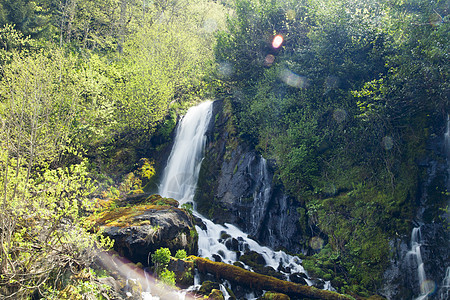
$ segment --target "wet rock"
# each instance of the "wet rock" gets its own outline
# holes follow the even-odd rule
[[[231,115],[224,101],[215,101],[213,105],[213,117],[207,131],[208,141],[199,176],[197,192],[194,198],[197,204],[197,210],[202,214],[209,217],[216,223],[230,223],[235,225],[259,242],[272,248],[282,247],[293,252],[301,252],[302,246],[307,238],[302,237],[302,232],[299,228],[299,215],[297,211],[298,204],[285,194],[282,186],[274,183],[273,176],[274,172],[270,162],[265,160],[244,141],[238,139],[233,132],[228,132],[233,128]]]
[[[305,279],[306,275],[301,273],[294,273],[289,275],[289,280],[292,282],[300,284],[307,285],[307,283]]]
[[[187,254],[197,254],[198,246],[198,237],[195,231],[193,218],[185,210],[170,206],[161,206],[150,204],[136,206],[119,208],[106,214],[101,217],[101,226],[104,235],[108,236],[115,241],[114,248],[120,255],[125,257],[136,263],[140,262],[146,267],[149,263],[149,254],[162,247],[169,248],[173,254],[178,250],[182,249],[186,250]]]
[[[201,286],[197,293],[199,293],[203,295],[209,295],[214,289],[219,290],[220,290],[220,286],[219,283],[210,281],[204,281]]]
[[[275,292],[269,292],[271,291],[267,292],[261,297],[257,299],[259,300],[290,300],[290,297],[284,294]]]
[[[194,280],[195,270],[193,262],[175,258],[171,258],[168,265],[167,269],[175,273],[175,281],[177,286],[181,288],[186,288],[190,286],[194,285]]]
[[[234,238],[230,238],[225,241],[225,246],[226,246],[228,250],[234,251],[238,251],[239,249],[239,242]]]
[[[222,259],[220,255],[214,254],[213,253],[212,257],[214,261],[218,262],[222,262]]]
[[[224,300],[224,298],[223,294],[220,290],[216,289],[213,289],[206,299],[215,300]]]
[[[194,216],[195,225],[199,226],[202,230],[207,230],[207,226],[206,225],[202,220],[202,219],[196,216]]]
[[[242,255],[239,259],[241,261],[249,266],[253,267],[256,266],[262,266],[266,265],[266,262],[263,256],[260,254],[254,251],[249,251]]]
[[[325,284],[325,282],[324,281],[320,279],[316,279],[313,284],[313,286],[319,289],[323,289]]]

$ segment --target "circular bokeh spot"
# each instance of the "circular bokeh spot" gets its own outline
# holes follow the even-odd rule
[[[347,112],[345,110],[341,109],[336,109],[333,113],[333,118],[336,122],[340,123],[344,121],[347,117]]]
[[[315,250],[319,250],[323,247],[324,243],[324,240],[321,238],[316,236],[311,238],[309,243],[311,248]]]
[[[385,150],[390,150],[392,149],[394,144],[393,139],[393,138],[389,136],[384,136],[386,137],[383,137],[382,141],[382,145]]]

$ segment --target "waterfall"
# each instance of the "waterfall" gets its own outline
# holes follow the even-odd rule
[[[171,197],[183,203],[189,202],[193,200],[202,159],[203,151],[206,141],[205,133],[211,116],[212,102],[208,101],[190,109],[179,124],[177,130],[174,145],[165,168],[159,189],[159,193],[164,197]],[[276,251],[260,245],[255,241],[246,236],[248,235],[232,224],[226,224],[222,225],[216,224],[199,214],[194,208],[194,213],[206,226],[206,230],[196,226],[199,238],[198,244],[199,256],[206,257],[219,261],[230,263],[237,262],[239,255],[251,250],[261,253],[267,265],[277,270],[281,264],[289,273],[285,272],[286,280],[290,273],[306,273],[299,258],[280,251]],[[266,204],[270,188],[266,162],[262,157],[259,171],[263,178],[259,192],[254,195],[258,203]],[[254,211],[256,218],[262,218],[261,211],[258,207]],[[246,269],[252,269],[246,265]]]
[[[450,297],[450,267],[447,267],[446,272],[446,274],[442,282],[441,288],[439,294],[440,299],[449,299]]]
[[[159,194],[164,197],[168,197],[176,199],[181,203],[189,202],[193,200],[199,172],[203,155],[203,151],[206,141],[205,133],[212,113],[212,101],[206,101],[197,106],[190,108],[186,114],[182,119],[177,129],[175,140],[167,165],[164,171],[161,183],[159,187]]]
[[[259,163],[257,172],[259,172],[261,180],[257,183],[258,185],[253,195],[254,200],[254,204],[251,210],[251,216],[252,228],[254,229],[252,233],[256,234],[259,232],[262,221],[265,215],[270,198],[272,195],[271,179],[269,175],[266,158],[261,158]]]
[[[407,257],[410,257],[411,261],[410,262],[412,266],[417,266],[417,273],[418,281],[420,288],[420,295],[415,299],[418,300],[427,299],[428,295],[434,290],[434,286],[428,281],[427,281],[422,258],[421,251],[421,246],[422,240],[421,235],[421,231],[420,227],[416,227],[412,229],[411,240],[411,250],[407,252]]]

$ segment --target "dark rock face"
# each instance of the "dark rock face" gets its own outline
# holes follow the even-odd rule
[[[233,135],[231,117],[227,112],[226,105],[221,101],[215,101],[213,107],[213,115],[207,134],[208,140],[198,182],[198,187],[195,199],[197,206],[197,210],[217,223],[231,223],[239,227],[259,242],[274,248],[285,248],[295,252],[301,252],[303,240],[299,228],[299,215],[297,211],[298,204],[283,193],[283,187],[274,183],[272,163],[263,159],[257,152]]]
[[[194,278],[195,272],[194,263],[191,261],[182,260],[182,259],[171,258],[167,268],[170,271],[174,271],[175,275],[176,286],[183,288],[187,288],[190,286],[194,285]]]
[[[436,132],[428,142],[426,156],[417,164],[422,168],[424,176],[420,179],[419,191],[416,199],[417,211],[413,226],[419,233],[418,240],[425,276],[425,284],[431,287],[427,299],[448,299],[450,287],[444,282],[447,270],[450,266],[450,234],[447,216],[440,208],[450,201],[445,188],[450,184],[449,175],[449,162],[445,147],[444,138],[444,130],[442,126],[440,132]],[[412,250],[412,235],[390,241],[392,257],[390,264],[384,275],[384,284],[379,293],[389,299],[413,299],[422,294],[418,270],[416,255]]]
[[[185,211],[174,207],[166,207],[164,206],[157,209],[148,209],[139,214],[130,217],[129,226],[104,226],[104,234],[115,240],[114,246],[115,250],[121,255],[136,263],[141,262],[144,266],[149,265],[150,259],[150,254],[162,247],[166,247],[170,249],[173,254],[178,250],[185,249],[188,254],[197,254],[198,240],[197,235],[192,233],[195,229],[192,217],[188,215]]]

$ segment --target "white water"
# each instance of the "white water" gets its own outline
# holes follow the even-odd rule
[[[181,203],[192,202],[194,195],[206,140],[205,134],[211,115],[212,102],[208,101],[190,109],[178,126],[174,145],[164,172],[162,181],[158,191],[162,196],[174,198]],[[238,260],[237,253],[242,254],[247,250],[252,250],[262,254],[267,264],[277,270],[280,264],[291,273],[305,273],[299,258],[280,251],[276,251],[260,245],[235,226],[231,224],[220,225],[216,224],[197,213],[194,206],[194,214],[200,218],[206,225],[206,231],[196,226],[199,237],[199,256],[211,258],[215,257],[227,263],[232,263]],[[270,187],[267,183],[268,175],[266,161],[262,159],[260,170],[263,179],[262,186],[259,193],[254,195],[256,200],[266,205],[270,191]],[[260,209],[255,209],[255,220],[261,218]],[[234,250],[229,249],[234,242]]]
[[[262,223],[261,221],[264,217],[264,213],[266,212],[269,201],[272,194],[271,181],[268,170],[267,163],[266,159],[261,158],[258,167],[260,175],[261,180],[258,184],[259,186],[255,191],[253,196],[254,200],[254,205],[251,210],[251,218],[252,226],[254,229],[254,234],[259,233],[259,228]]]
[[[416,227],[412,229],[411,240],[411,250],[407,254],[407,258],[409,258],[410,262],[413,266],[417,266],[417,273],[418,281],[420,288],[420,295],[414,299],[419,300],[426,299],[431,292],[433,291],[433,287],[428,284],[427,283],[425,271],[421,253],[421,243],[422,243],[420,227]]]
[[[439,295],[439,299],[450,299],[450,267],[447,267],[446,272],[446,274],[442,282],[442,283]]]
[[[172,150],[167,163],[159,189],[159,194],[164,197],[168,197],[176,199],[182,204],[193,200],[199,172],[203,155],[203,151],[206,141],[205,133],[211,116],[212,101],[207,101],[189,109],[177,128],[175,140]]]

